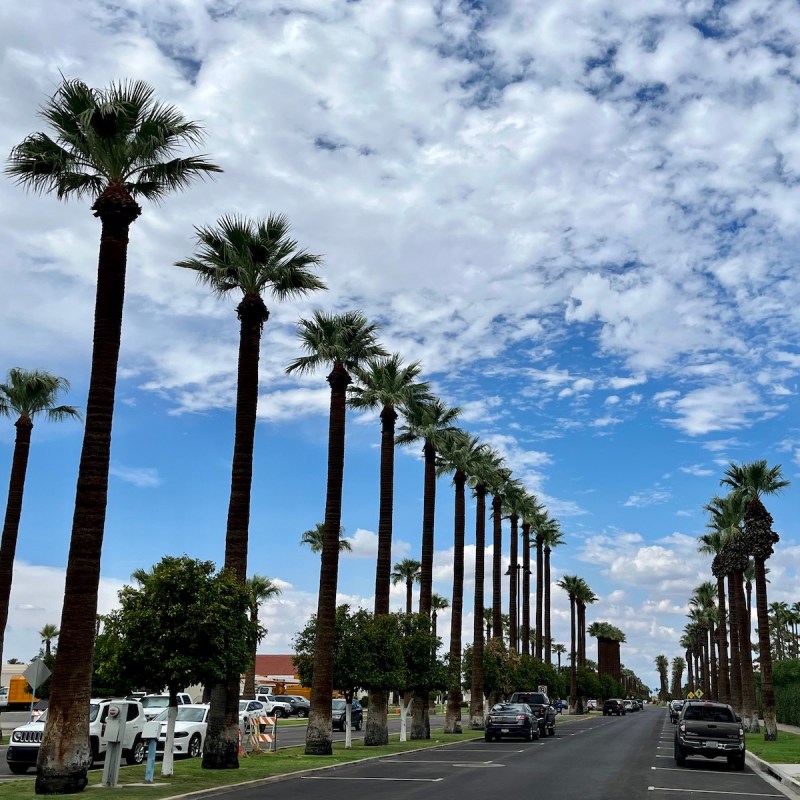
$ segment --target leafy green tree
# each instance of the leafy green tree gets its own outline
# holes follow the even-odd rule
[[[263,632],[257,624],[250,621],[252,594],[231,570],[223,570],[215,575],[214,562],[167,556],[154,566],[147,580],[138,588],[126,586],[119,592],[120,612],[111,622],[119,639],[118,662],[121,673],[131,685],[157,692],[165,687],[170,694],[166,745],[162,767],[162,775],[172,775],[172,738],[177,710],[177,693],[186,686],[197,683],[212,685],[232,674],[240,674],[248,667],[255,645]]]
[[[9,487],[0,548],[0,663],[2,658],[5,629],[7,623],[15,557],[34,419],[41,414],[53,421],[80,417],[78,411],[72,406],[57,405],[58,394],[70,388],[67,380],[42,371],[29,371],[12,367],[5,382],[0,384],[0,416],[10,417],[15,416],[16,435],[9,482]]]
[[[105,89],[94,89],[77,80],[66,80],[40,112],[52,133],[32,133],[12,149],[4,172],[25,188],[36,192],[53,193],[60,199],[88,197],[94,201],[90,209],[101,221],[101,232],[94,320],[92,363],[61,623],[59,671],[54,677],[46,727],[38,758],[35,792],[43,794],[78,792],[87,786],[91,756],[88,718],[100,565],[107,501],[112,422],[121,336],[129,228],[142,212],[137,197],[159,201],[171,192],[188,186],[195,178],[222,171],[203,156],[178,156],[184,146],[202,142],[202,126],[187,120],[176,108],[156,102],[152,88],[142,81],[118,82]]]
[[[336,316],[317,311],[310,320],[302,319],[297,325],[302,349],[307,353],[293,360],[286,369],[287,373],[311,373],[324,366],[332,367],[327,379],[330,386],[330,401],[324,541],[321,558],[318,600],[314,676],[311,694],[311,708],[306,735],[306,755],[330,755],[332,751],[332,709],[329,701],[332,691],[333,643],[339,558],[339,538],[344,470],[347,391],[352,379],[349,371],[376,358],[389,355],[377,341],[378,325],[369,323],[361,312],[347,312]]]

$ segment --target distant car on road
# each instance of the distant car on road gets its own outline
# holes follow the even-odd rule
[[[498,704],[492,707],[485,719],[485,741],[489,742],[507,737],[520,737],[528,741],[539,738],[539,727],[538,720],[528,705],[524,703],[514,703],[509,702]]]
[[[275,695],[273,700],[281,702],[288,703],[291,708],[291,713],[296,713],[298,717],[305,718],[309,717],[310,707],[310,703],[308,699],[302,696],[290,695]]]
[[[338,729],[342,731],[346,730],[346,701],[340,698],[332,699],[332,726],[334,730]],[[361,730],[363,723],[363,709],[359,701],[354,699],[352,702],[351,715],[351,726],[357,730]]]
[[[684,767],[688,756],[701,756],[707,759],[726,758],[730,766],[737,770],[743,770],[745,765],[745,738],[742,724],[730,705],[709,701],[687,701],[683,706],[676,725],[674,741],[674,759],[678,767]]]
[[[587,702],[587,710],[591,711],[597,709],[598,703],[597,705],[597,700],[593,699],[589,699]]]
[[[684,700],[672,700],[669,705],[669,713],[671,723],[676,723],[684,704]]]
[[[540,737],[555,735],[555,727],[556,709],[551,702],[548,696],[540,692],[522,691],[518,691],[511,694],[507,702],[512,703],[523,703],[529,706],[538,723]]]
[[[609,716],[614,715],[621,716],[626,714],[626,710],[623,702],[621,699],[614,698],[605,700],[603,707],[603,716]]]

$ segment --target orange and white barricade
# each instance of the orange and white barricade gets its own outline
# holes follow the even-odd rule
[[[247,747],[250,751],[263,752],[267,751],[274,752],[277,750],[277,716],[261,716],[251,718],[251,727],[247,737]]]

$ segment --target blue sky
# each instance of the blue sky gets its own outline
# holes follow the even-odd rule
[[[192,252],[193,225],[209,225],[224,213],[286,213],[302,246],[324,256],[325,294],[274,306],[263,339],[249,567],[280,582],[284,594],[263,610],[264,652],[287,652],[293,635],[315,609],[319,559],[299,546],[300,534],[323,517],[328,394],[324,375],[288,377],[283,368],[299,352],[294,323],[314,310],[360,309],[381,326],[384,346],[422,364],[424,376],[446,402],[463,407],[462,426],[502,451],[513,470],[561,522],[567,543],[553,555],[553,578],[577,572],[599,596],[587,619],[608,620],[628,634],[621,660],[653,686],[655,655],[675,656],[691,589],[710,575],[708,560],[695,554],[707,504],[727,463],[765,458],[780,465],[793,486],[769,503],[781,540],[771,564],[770,600],[797,601],[800,543],[797,532],[800,434],[796,402],[800,364],[800,289],[794,273],[798,242],[798,7],[792,2],[567,3],[475,2],[272,2],[61,3],[36,0],[0,13],[1,149],[4,153],[41,124],[35,112],[65,74],[101,87],[119,78],[140,78],[208,130],[205,150],[226,172],[145,211],[131,230],[128,283],[99,611],[108,610],[132,571],[175,553],[222,561],[232,447],[237,325],[233,303],[219,302],[173,264]],[[46,369],[72,381],[68,403],[85,405],[99,228],[87,205],[25,195],[6,179],[0,183],[0,242],[5,290],[0,297],[0,373],[14,366]],[[80,425],[38,423],[34,432],[4,658],[32,656],[42,624],[59,621],[81,435]],[[340,600],[372,608],[377,519],[378,420],[352,413],[348,430],[343,522],[354,551],[341,561]],[[394,558],[419,557],[423,470],[417,449],[398,452]],[[438,492],[434,591],[449,598],[452,585],[452,492],[444,479]],[[7,485],[14,426],[0,425],[0,483]],[[554,636],[568,640],[568,602],[553,590]],[[443,613],[438,628],[447,638],[450,614]],[[475,562],[470,529],[467,566]]]

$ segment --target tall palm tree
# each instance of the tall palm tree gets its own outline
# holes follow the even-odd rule
[[[551,634],[550,579],[550,557],[552,549],[564,543],[563,535],[557,521],[550,518],[541,528],[543,539],[544,565],[543,570],[544,594],[543,610],[544,618],[544,651],[546,664],[551,664],[551,654],[552,638]]]
[[[675,656],[672,661],[672,680],[671,695],[673,699],[682,699],[683,695],[682,690],[682,677],[685,666],[685,660],[679,656]]]
[[[543,616],[544,594],[544,535],[546,530],[554,524],[545,509],[541,507],[532,518],[531,523],[536,549],[536,592],[535,615],[535,626],[536,632],[534,654],[538,659],[543,660],[544,654],[544,637]],[[548,656],[547,663],[551,663]]]
[[[202,156],[176,157],[182,147],[202,142],[202,127],[184,118],[176,108],[156,102],[152,88],[142,81],[118,82],[105,89],[94,89],[77,80],[66,80],[40,111],[53,133],[34,132],[13,148],[4,171],[24,187],[37,192],[54,193],[60,199],[88,197],[94,201],[90,209],[101,221],[91,372],[60,629],[60,665],[53,679],[45,734],[39,750],[36,791],[40,793],[79,791],[86,786],[91,757],[88,734],[95,619],[107,496],[112,422],[122,324],[129,227],[142,213],[136,197],[158,201],[174,190],[185,188],[197,177],[222,170]]]
[[[395,428],[399,408],[428,397],[428,384],[417,381],[421,368],[418,361],[405,366],[397,353],[385,359],[376,359],[353,369],[354,383],[349,388],[349,403],[352,408],[378,411],[381,425],[381,443],[378,532],[378,548],[376,564],[374,612],[376,616],[389,614],[390,606],[391,551],[393,531]],[[366,746],[378,746],[388,744],[388,693],[382,690],[371,690],[369,694],[369,710],[364,741]]]
[[[492,497],[493,552],[492,561],[492,580],[493,638],[502,642],[504,629],[502,620],[502,517],[503,497],[511,479],[511,470],[505,467],[500,467],[495,473],[489,487]],[[500,697],[495,697],[494,702],[499,701]]]
[[[438,398],[429,398],[422,401],[406,404],[403,411],[405,420],[396,439],[397,444],[408,445],[422,440],[424,460],[424,480],[419,611],[422,614],[430,614],[431,606],[435,524],[436,478],[436,455],[459,431],[453,424],[460,414],[460,408],[448,407]],[[428,712],[428,691],[415,691],[411,707],[412,713],[411,739],[430,739]]]
[[[349,370],[387,353],[376,341],[378,325],[369,323],[361,312],[348,312],[334,316],[317,310],[310,320],[302,319],[298,325],[298,332],[305,355],[293,360],[286,369],[287,373],[310,373],[323,366],[332,368],[327,377],[331,390],[329,421],[328,464],[325,516],[325,532],[322,550],[310,714],[306,737],[306,755],[330,755],[332,751],[331,726],[332,722],[330,698],[333,691],[333,652],[335,633],[336,593],[338,581],[339,539],[344,468],[347,389],[352,380]]]
[[[599,599],[590,588],[585,580],[581,578],[579,587],[576,596],[577,615],[578,637],[578,666],[582,667],[586,665],[586,606],[597,601]]]
[[[449,601],[444,597],[433,592],[431,599],[431,610],[432,632],[435,640],[437,633],[437,624],[438,612],[445,610],[450,607]]]
[[[39,632],[39,636],[44,645],[44,657],[49,658],[52,654],[52,641],[59,636],[59,632],[58,628],[55,624],[47,623]]]
[[[660,654],[655,657],[655,663],[659,676],[660,683],[659,698],[662,702],[666,702],[669,696],[668,681],[668,675],[669,661],[666,655]]]
[[[553,643],[551,648],[551,652],[557,656],[557,668],[560,673],[561,667],[561,656],[567,652],[567,649],[565,645],[560,643]]]
[[[765,724],[765,741],[777,740],[777,728],[769,633],[767,586],[765,562],[772,554],[774,545],[780,540],[772,528],[772,517],[762,503],[761,497],[777,494],[790,484],[783,477],[780,464],[769,468],[766,459],[741,465],[731,464],[725,472],[721,483],[730,487],[734,493],[741,497],[744,504],[744,517],[743,544],[755,561],[756,600],[762,687],[762,701]]]
[[[714,644],[715,636],[715,626],[718,621],[718,616],[716,603],[717,595],[717,586],[713,582],[705,581],[694,588],[694,593],[689,601],[689,606],[697,609],[700,613],[700,621],[707,633],[707,638],[703,644],[704,651],[707,655],[707,677],[705,681],[704,690],[708,692],[709,697],[718,698],[717,668]]]
[[[280,595],[282,590],[272,579],[255,573],[247,581],[248,588],[250,593],[250,621],[254,628],[258,626],[259,612],[260,608],[263,603]],[[251,664],[245,675],[244,688],[244,697],[249,698],[255,697],[256,691],[255,681],[256,667],[256,646],[254,646]]]
[[[576,614],[576,598],[581,589],[581,578],[576,575],[566,575],[556,584],[568,594],[570,605],[571,631],[570,662],[570,688],[569,711],[572,714],[576,712],[577,688],[577,663],[576,640],[577,625]]]
[[[483,668],[484,646],[483,628],[485,620],[484,595],[485,571],[484,567],[485,557],[486,497],[494,473],[502,466],[502,459],[492,448],[486,447],[473,465],[472,474],[468,476],[468,482],[472,487],[476,503],[475,522],[475,578],[473,612],[473,645],[470,713],[470,729],[479,729],[485,728],[484,711],[484,679]],[[487,641],[491,633],[487,629]]]
[[[304,531],[300,540],[301,545],[307,545],[313,553],[321,553],[323,549],[325,528],[324,522],[317,522],[314,528]],[[339,532],[339,543],[338,547],[339,553],[352,551],[352,547],[349,541],[345,537],[345,528],[340,525]]]
[[[531,638],[535,642],[539,632],[539,628],[531,629],[530,608],[531,544],[531,530],[543,513],[543,507],[539,505],[534,495],[526,492],[520,499],[520,514],[522,521],[521,531],[523,560],[522,565],[522,652],[527,655],[531,655]]]
[[[40,414],[53,421],[60,421],[67,418],[79,418],[79,412],[72,406],[57,405],[59,392],[70,390],[68,380],[40,371],[30,371],[12,367],[8,373],[6,381],[0,385],[0,416],[10,417],[15,416],[16,435],[10,475],[8,495],[0,548],[0,664],[2,657],[5,629],[7,623],[15,557],[34,419]]]
[[[177,262],[176,266],[193,270],[199,282],[221,298],[242,296],[236,308],[239,325],[239,338],[234,442],[224,564],[243,585],[246,581],[254,445],[258,401],[260,345],[263,328],[270,315],[263,296],[268,293],[276,303],[327,287],[312,271],[321,261],[320,257],[299,249],[298,243],[289,236],[290,227],[287,218],[273,213],[264,220],[255,221],[236,215],[222,216],[215,226],[196,227],[197,250],[192,257]],[[208,730],[203,752],[203,765],[207,768],[238,768],[239,674],[212,688]]]
[[[421,562],[417,560],[407,558],[395,564],[390,577],[393,585],[403,582],[406,588],[406,614],[412,614],[413,583],[419,583],[421,572]]]
[[[519,521],[525,494],[524,488],[518,480],[514,480],[507,483],[503,496],[503,513],[510,519],[510,561],[507,573],[509,577],[509,649],[515,653],[519,653],[518,583],[520,566],[518,557],[519,533]]]
[[[444,729],[446,733],[461,733],[461,705],[463,697],[461,686],[462,664],[461,660],[462,638],[465,530],[466,526],[466,508],[465,489],[468,476],[473,475],[478,468],[486,448],[478,439],[460,431],[442,449],[437,473],[453,472],[454,500],[454,541],[452,611],[450,635],[449,664],[450,671]]]

